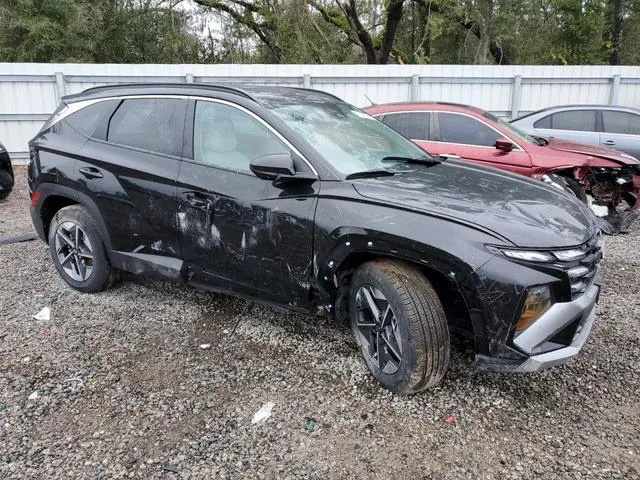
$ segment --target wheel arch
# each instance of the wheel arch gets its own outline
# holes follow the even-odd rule
[[[348,297],[351,278],[355,270],[364,263],[375,260],[384,259],[398,261],[409,265],[421,273],[431,283],[443,306],[449,327],[453,330],[469,336],[483,335],[478,330],[478,326],[473,322],[467,302],[460,286],[456,279],[456,272],[449,267],[441,264],[426,264],[411,256],[402,255],[397,251],[393,253],[374,252],[365,250],[353,250],[336,267],[333,280],[335,288],[334,301],[336,321],[340,323],[346,322],[348,315]]]
[[[42,231],[45,241],[48,241],[48,236],[50,224],[53,218],[58,211],[66,206],[75,205],[81,205],[86,209],[96,222],[102,240],[105,245],[107,252],[111,251],[111,241],[106,226],[99,209],[93,200],[87,195],[65,186],[54,184],[45,184],[40,186],[37,190],[40,194],[38,210],[38,215],[42,224]]]

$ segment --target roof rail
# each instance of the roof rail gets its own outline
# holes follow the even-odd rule
[[[124,89],[149,88],[180,88],[203,89],[215,91],[223,91],[240,95],[250,100],[257,101],[251,95],[241,88],[221,84],[203,83],[186,83],[182,82],[168,83],[139,82],[141,83],[133,83],[97,86],[89,88],[81,92],[63,97],[63,100],[79,99],[87,95],[104,91]]]

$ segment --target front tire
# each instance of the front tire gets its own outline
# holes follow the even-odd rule
[[[448,328],[444,310],[435,291],[425,276],[408,264],[396,260],[381,259],[365,263],[356,270],[351,281],[349,300],[349,314],[351,326],[361,353],[374,378],[384,387],[396,393],[409,394],[434,386],[442,379],[449,365],[450,343]]]
[[[87,293],[99,292],[107,288],[115,281],[117,273],[112,267],[108,259],[96,222],[85,208],[79,205],[72,205],[61,209],[55,214],[49,227],[49,244],[52,260],[59,274],[70,286],[79,291]]]

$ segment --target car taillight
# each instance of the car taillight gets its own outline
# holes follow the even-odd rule
[[[37,207],[39,200],[40,196],[41,196],[40,192],[37,191],[33,193],[31,197],[31,207],[33,208]]]

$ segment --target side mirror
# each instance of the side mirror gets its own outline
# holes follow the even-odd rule
[[[514,145],[510,140],[503,138],[501,138],[497,140],[495,144],[495,148],[502,151],[506,153],[512,151],[514,147]]]
[[[289,176],[291,177],[295,175],[295,170],[293,157],[288,153],[284,154],[277,154],[267,155],[254,159],[250,164],[251,171],[259,178],[267,180],[274,180],[281,176]]]

